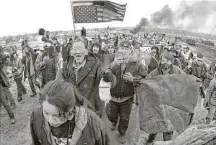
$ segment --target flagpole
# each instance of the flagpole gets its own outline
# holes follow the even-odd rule
[[[71,3],[71,7],[72,17],[73,24],[74,34],[76,37],[76,30],[74,18],[74,13],[73,6],[73,2],[72,1],[74,0],[71,0],[70,3]]]

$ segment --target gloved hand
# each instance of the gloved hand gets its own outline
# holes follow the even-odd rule
[[[140,79],[136,78],[134,78],[133,81],[133,85],[134,87],[138,87],[142,84],[141,83]]]
[[[199,78],[196,78],[197,83],[198,82],[202,82],[203,81]]]
[[[103,77],[103,81],[106,82],[111,82],[112,74],[110,71],[108,71],[104,73]]]

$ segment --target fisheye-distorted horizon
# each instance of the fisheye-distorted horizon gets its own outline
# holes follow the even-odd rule
[[[212,29],[216,23],[216,16],[214,15],[216,4],[216,2],[212,2],[210,3],[205,1],[204,4],[200,1],[192,2],[190,1],[185,4],[184,1],[170,0],[157,1],[155,0],[148,1],[138,0],[120,0],[127,3],[127,8],[125,16],[124,22],[112,22],[108,23],[88,24],[76,24],[76,28],[79,29],[83,26],[87,28],[98,28],[110,26],[111,27],[134,27],[139,23],[141,18],[144,17],[148,19],[150,23],[164,26],[164,22],[167,27],[173,27],[173,28],[190,30],[196,32],[201,32],[210,33]],[[27,33],[32,33],[36,32],[41,27],[51,31],[66,30],[72,30],[73,26],[71,10],[70,5],[70,0],[6,0],[0,0],[0,17],[1,19],[0,36],[15,35]],[[194,18],[194,14],[200,15],[201,17]],[[189,6],[193,3],[193,9]],[[194,28],[194,23],[198,27]],[[196,24],[201,22],[202,20],[202,24]],[[202,9],[199,8],[202,6]],[[151,16],[154,14],[154,17]]]

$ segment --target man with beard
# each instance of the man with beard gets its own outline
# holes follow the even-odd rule
[[[102,102],[99,97],[99,84],[103,73],[101,69],[101,65],[99,59],[93,55],[88,53],[88,50],[84,42],[79,40],[77,40],[73,43],[72,48],[70,54],[71,55],[67,62],[64,63],[63,68],[63,76],[65,80],[71,83],[75,86],[76,86],[80,93],[89,101],[96,112],[101,118],[102,116],[103,109],[102,106]]]
[[[119,44],[118,53],[117,57],[111,65],[110,70],[105,73],[104,80],[106,82],[112,82],[112,80],[116,80],[116,85],[114,85],[114,87],[110,89],[111,96],[111,100],[109,103],[109,108],[107,112],[108,117],[112,124],[111,130],[115,129],[117,125],[119,119],[119,123],[118,130],[120,135],[119,138],[119,142],[123,145],[126,141],[125,134],[127,130],[129,123],[131,110],[134,99],[135,91],[134,86],[135,82],[146,77],[147,73],[147,70],[145,66],[141,63],[137,61],[133,61],[130,59],[132,54],[132,48],[129,42],[128,41],[124,41]]]
[[[173,58],[172,56],[167,54],[167,53],[161,55],[161,62],[160,60],[159,64],[158,68],[157,68],[149,74],[148,75],[146,78],[150,78],[160,75],[178,74],[185,74],[185,72],[179,68],[177,66],[173,65]],[[167,141],[172,139],[173,131],[169,131],[171,132],[165,132],[163,133],[163,137],[164,141]],[[150,134],[148,142],[153,142],[157,134]]]

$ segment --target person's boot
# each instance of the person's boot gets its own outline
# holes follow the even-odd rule
[[[121,144],[125,144],[126,143],[126,139],[125,135],[119,135],[119,143]]]
[[[16,104],[14,100],[10,102],[10,105],[13,110],[16,106]]]
[[[11,124],[15,124],[15,122],[16,122],[14,118],[10,118],[10,122]]]
[[[147,140],[147,145],[148,145],[152,144],[155,140],[157,134],[150,134]]]
[[[116,129],[116,123],[112,123],[111,128],[110,128],[112,131]]]

